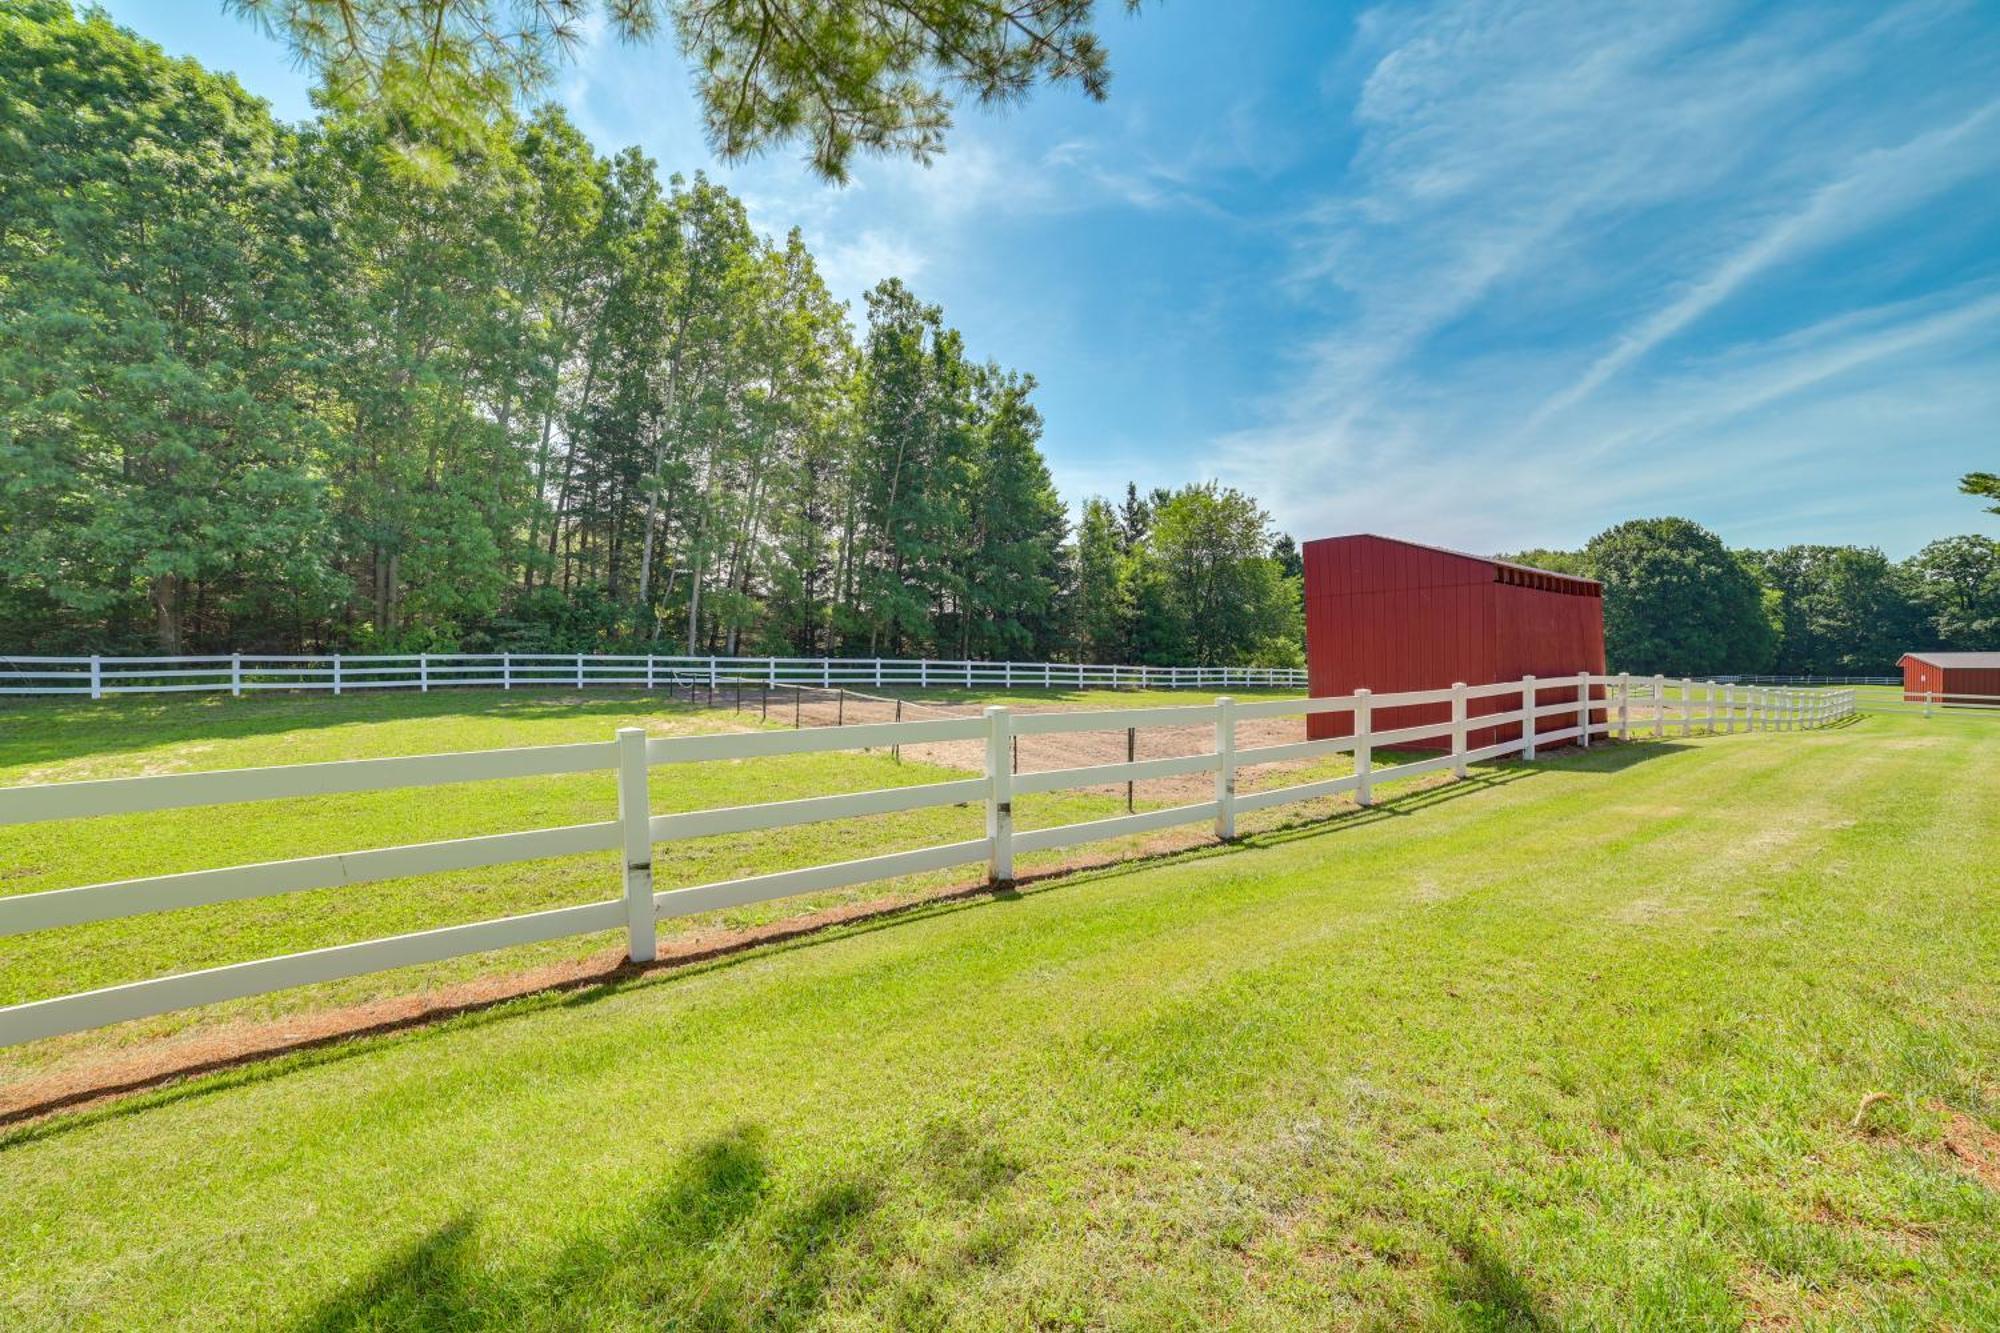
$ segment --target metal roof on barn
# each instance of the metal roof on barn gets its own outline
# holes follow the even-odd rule
[[[1946,669],[2000,669],[2000,651],[1986,652],[1926,652],[1907,652],[1898,661],[1899,666],[1903,661],[1915,660]]]

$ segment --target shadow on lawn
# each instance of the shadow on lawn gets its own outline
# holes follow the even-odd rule
[[[802,1200],[786,1201],[774,1190],[764,1137],[755,1126],[740,1126],[696,1147],[671,1168],[664,1184],[619,1215],[594,1218],[544,1266],[526,1270],[485,1259],[476,1251],[476,1215],[463,1211],[421,1236],[293,1323],[295,1333],[329,1333],[355,1329],[583,1327],[612,1314],[663,1327],[786,1328],[806,1323],[823,1305],[845,1248],[859,1240],[878,1199],[877,1187],[856,1179],[839,1179],[815,1186]]]

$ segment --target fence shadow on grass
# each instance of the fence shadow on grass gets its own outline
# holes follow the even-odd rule
[[[858,1178],[836,1176],[794,1199],[774,1185],[765,1137],[756,1126],[743,1123],[694,1147],[666,1169],[664,1183],[638,1199],[591,1217],[547,1263],[533,1267],[481,1261],[476,1251],[476,1215],[463,1211],[422,1235],[294,1321],[294,1333],[337,1333],[359,1329],[461,1329],[578,1326],[592,1323],[592,1313],[633,1312],[662,1327],[789,1328],[808,1323],[824,1305],[844,1251],[861,1240],[878,1200],[878,1186]]]
[[[559,1008],[584,1007],[623,994],[631,987],[699,975],[759,957],[887,930],[930,918],[1135,873],[1164,864],[1242,854],[1246,850],[1337,834],[1417,814],[1556,770],[1605,775],[1687,748],[1679,743],[1645,740],[1547,752],[1533,764],[1512,761],[1475,766],[1467,780],[1430,779],[1428,785],[1388,793],[1370,807],[1314,812],[1223,844],[1210,841],[1138,852],[1114,852],[1096,860],[1072,860],[1023,874],[1011,885],[962,884],[826,921],[807,920],[645,965],[623,963],[542,989],[465,1003],[327,1035],[157,1071],[148,1075],[11,1108],[0,1119],[0,1150],[126,1115],[323,1066],[380,1049],[379,1042],[442,1039],[448,1032]]]

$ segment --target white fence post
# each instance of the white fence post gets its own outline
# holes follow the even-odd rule
[[[883,669],[883,661],[878,656],[873,663],[873,680],[875,688],[880,689],[883,683],[882,673]]]
[[[1725,683],[1722,688],[1723,704],[1723,728],[1726,734],[1734,734],[1736,729],[1736,702],[1735,687],[1733,683]]]
[[[578,653],[575,657],[575,687],[580,690],[584,688],[584,654]]]
[[[928,659],[919,659],[919,682],[920,688],[928,689]]]
[[[1629,705],[1631,677],[1629,673],[1621,673],[1619,679],[1619,702],[1617,712],[1618,737],[1621,741],[1630,739],[1630,714]]]
[[[502,653],[502,668],[503,690],[511,690],[512,683],[511,662],[511,653]]]
[[[240,653],[232,653],[231,660],[231,696],[240,697],[242,693],[242,662]]]
[[[1691,678],[1681,678],[1680,685],[1682,705],[1681,714],[1681,734],[1684,738],[1692,735],[1693,725],[1693,683]]]
[[[1009,708],[995,704],[984,709],[988,726],[986,764],[989,791],[987,803],[987,836],[989,840],[989,879],[995,887],[1005,887],[1013,882],[1011,784],[1011,729]]]
[[[767,691],[775,689],[777,681],[777,665],[775,657],[767,659]]]
[[[1467,750],[1467,724],[1468,704],[1466,683],[1461,681],[1452,684],[1450,745],[1454,761],[1452,772],[1456,778],[1463,779],[1469,775],[1465,757]]]
[[[1372,692],[1366,688],[1354,691],[1354,760],[1357,779],[1356,804],[1366,808],[1374,803],[1372,771]]]
[[[89,676],[90,696],[94,700],[103,698],[102,679],[102,662],[100,656],[93,654],[90,660]]]
[[[1536,758],[1536,736],[1538,720],[1535,715],[1538,693],[1535,675],[1523,676],[1521,687],[1522,699],[1522,758],[1530,762]]]
[[[1931,718],[1935,699],[1935,692],[1926,692],[1923,716],[1927,719]]]
[[[1662,674],[1654,674],[1652,686],[1655,709],[1655,721],[1654,734],[1656,740],[1663,740],[1667,733],[1667,725],[1665,705],[1665,680]]]
[[[1581,748],[1588,748],[1590,744],[1591,722],[1590,673],[1586,671],[1579,673],[1579,708],[1578,712],[1579,744]]]
[[[709,686],[711,693],[711,699],[718,682],[718,664],[716,658],[712,657],[709,660]]]
[[[420,692],[428,692],[429,685],[428,664],[428,653],[419,653],[419,680]]]
[[[342,658],[340,654],[333,654],[332,687],[334,695],[339,696],[342,692]]]
[[[656,958],[657,924],[652,890],[650,812],[645,729],[621,728],[617,730],[619,815],[623,848],[623,889],[628,931],[628,958],[633,962],[650,962]]]
[[[1226,696],[1215,699],[1217,711],[1214,733],[1217,764],[1215,776],[1215,800],[1218,807],[1215,823],[1215,836],[1221,841],[1232,841],[1235,836],[1234,796],[1235,792],[1235,757],[1234,700]]]

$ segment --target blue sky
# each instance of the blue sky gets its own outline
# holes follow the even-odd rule
[[[724,168],[707,151],[676,50],[592,39],[554,92],[604,152],[637,142],[668,171],[705,169],[743,196],[762,230],[801,226],[837,294],[853,302],[880,276],[900,275],[964,331],[972,352],[1037,375],[1050,465],[1068,498],[1215,477],[1253,492],[1300,539],[1366,529],[1475,550],[1574,545],[1623,518],[1677,512],[1707,523],[1734,546],[1851,540],[1904,556],[1935,536],[2000,528],[1954,485],[1967,469],[2000,470],[2000,6],[1982,0],[1779,4],[1533,0],[1349,6],[1310,0],[1170,0],[1131,20],[1101,5],[1116,76],[1108,104],[1056,89],[998,114],[961,106],[948,155],[928,170],[900,160],[864,160],[847,189],[818,185],[791,151]],[[212,0],[111,0],[111,14],[170,49],[232,71],[287,118],[307,115],[306,82],[277,47]]]

